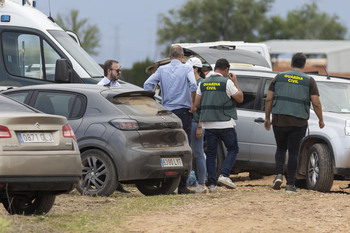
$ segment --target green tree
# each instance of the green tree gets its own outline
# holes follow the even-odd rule
[[[342,25],[339,21],[339,17],[336,15],[331,16],[319,10],[317,5],[315,3],[311,4],[307,4],[303,5],[300,9],[292,10],[288,12],[286,20],[283,19],[279,16],[273,16],[266,20],[259,32],[260,32],[260,40],[277,39],[324,39],[329,40],[333,39],[337,40],[344,39],[346,35],[347,31],[346,27]]]
[[[101,38],[100,32],[97,26],[98,25],[94,25],[88,24],[88,19],[83,19],[79,20],[78,17],[79,11],[77,10],[71,10],[70,14],[64,17],[64,18],[59,14],[57,14],[57,16],[56,23],[60,26],[65,30],[70,30],[76,33],[79,37],[81,41],[81,45],[84,50],[91,55],[98,55],[98,52],[95,50],[100,46],[99,42]]]
[[[141,87],[143,87],[143,85],[145,81],[149,76],[145,71],[147,67],[154,63],[148,58],[144,61],[134,63],[131,69],[128,69],[122,70],[122,75],[121,79],[125,81]]]
[[[158,38],[158,44],[170,44],[175,42],[179,43],[184,42],[203,42],[223,40],[233,40],[258,41],[257,32],[261,26],[261,22],[265,20],[265,14],[270,8],[274,0],[189,0],[186,4],[177,11],[173,10],[168,11],[169,16],[163,15],[159,15],[163,25],[157,30]]]

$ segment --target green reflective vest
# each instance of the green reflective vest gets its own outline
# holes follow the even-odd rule
[[[305,119],[309,119],[310,107],[310,95],[309,91],[310,83],[310,77],[302,72],[295,70],[284,72],[279,74],[276,79],[274,95],[273,101],[272,114],[277,114],[293,116],[299,118]]]
[[[219,75],[214,75],[209,77],[208,77],[201,83],[200,87],[202,95],[201,102],[201,110],[200,121],[206,122],[223,121],[228,121],[232,118],[237,120],[237,116],[235,100],[230,97],[226,95],[226,84],[228,79],[223,77]]]

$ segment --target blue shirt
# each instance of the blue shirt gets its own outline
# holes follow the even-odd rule
[[[192,99],[191,96],[191,92],[195,92],[197,88],[197,85],[194,74],[193,67],[182,63],[178,59],[173,59],[169,64],[165,65],[159,67],[156,72],[147,79],[144,84],[144,90],[153,90],[154,86],[160,83],[161,92],[162,96],[162,105],[169,110],[173,110],[183,108],[191,108]]]
[[[96,85],[102,85],[104,86],[109,84],[109,82],[111,87],[112,86],[117,86],[119,87],[120,85],[118,81],[115,81],[111,83],[110,84],[110,80],[106,77],[104,75],[104,78]]]

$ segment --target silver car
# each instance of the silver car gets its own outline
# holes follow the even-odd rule
[[[24,214],[26,215],[47,213],[52,207],[54,203],[56,195],[68,192],[75,188],[78,183],[81,176],[81,164],[80,153],[76,141],[75,136],[65,117],[49,115],[40,112],[2,95],[0,96],[0,199],[7,211],[11,214]]]
[[[311,110],[308,129],[306,134],[302,142],[299,154],[299,164],[297,173],[297,177],[299,186],[305,186],[309,189],[326,192],[330,190],[332,186],[334,178],[350,179],[350,79],[338,77],[330,77],[319,75],[310,75],[316,80],[319,90],[323,113],[324,121],[326,126],[321,130],[318,125],[318,119],[313,110]],[[273,131],[266,131],[264,127],[265,114],[264,109],[266,96],[271,80],[275,77],[277,73],[272,72],[237,70],[233,71],[237,76],[239,85],[244,93],[244,103],[237,104],[238,110],[237,131],[240,150],[236,163],[232,171],[234,173],[244,172],[249,171],[252,179],[258,174],[274,174],[275,168],[275,159],[274,161],[276,146]],[[226,153],[223,145],[220,145],[219,158],[219,164],[222,163]]]

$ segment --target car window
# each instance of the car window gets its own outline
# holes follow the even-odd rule
[[[153,116],[158,115],[159,111],[163,111],[167,109],[153,99],[149,97],[145,96],[136,96],[134,97],[117,97],[113,98],[113,103],[121,110],[125,113],[129,115],[148,116]]]
[[[8,72],[13,75],[37,79],[54,81],[55,68],[57,59],[61,58],[60,56],[47,42],[37,35],[33,34],[17,32],[4,32],[1,37],[2,39],[2,45],[4,57],[5,65]]]
[[[16,101],[4,96],[0,94],[0,112],[6,112],[10,111],[15,112],[32,112],[32,113],[36,111],[34,111],[28,107],[17,102]]]
[[[261,79],[257,77],[250,77],[242,76],[237,79],[239,87],[240,87],[244,95],[244,101],[241,103],[236,103],[237,108],[252,109],[254,109],[255,103],[255,101],[257,97],[258,90],[260,85]]]
[[[78,94],[73,93],[57,92],[39,92],[36,99],[35,103],[33,107],[45,113],[59,115],[64,116],[68,119],[74,119],[82,117],[83,113],[84,113],[85,109],[86,102],[84,97]]]
[[[14,93],[7,94],[6,92],[6,96],[7,95],[13,99],[14,99],[20,102],[24,103],[25,101],[25,100],[29,94],[29,92],[18,92]]]

